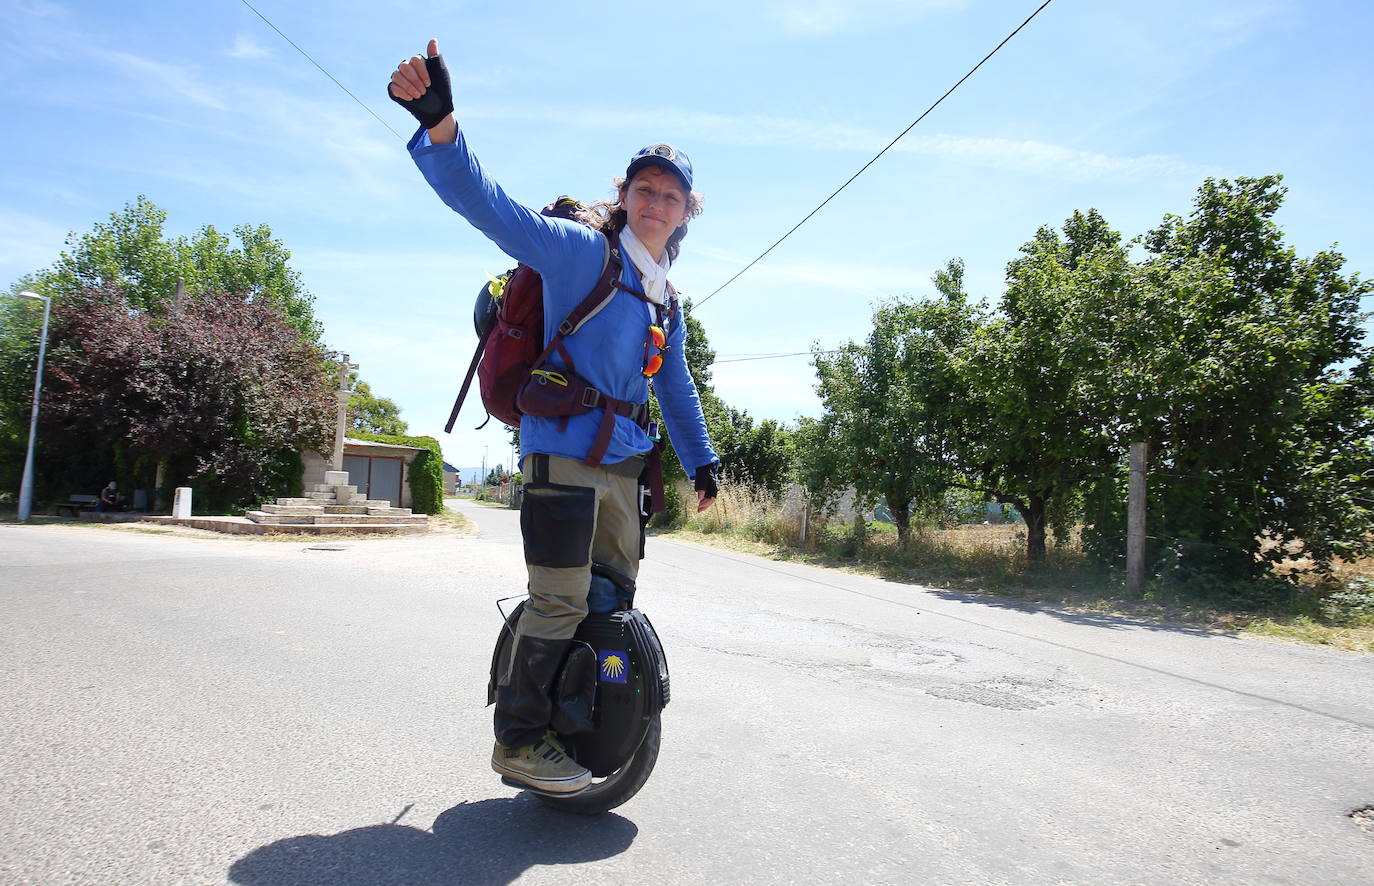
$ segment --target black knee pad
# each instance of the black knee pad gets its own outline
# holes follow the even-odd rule
[[[589,565],[595,524],[596,496],[593,488],[544,483],[525,486],[520,518],[526,564],[554,568],[580,567]]]

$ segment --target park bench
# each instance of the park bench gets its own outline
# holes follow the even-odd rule
[[[65,512],[69,512],[73,519],[79,519],[81,511],[95,511],[98,500],[98,495],[76,494],[71,494],[66,502],[59,503],[56,507],[56,513],[59,517]]]

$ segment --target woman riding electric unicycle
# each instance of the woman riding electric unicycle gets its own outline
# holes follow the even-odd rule
[[[454,118],[450,80],[434,39],[426,52],[403,61],[390,78],[389,95],[416,117],[421,126],[407,145],[415,163],[440,198],[521,265],[483,291],[486,323],[468,380],[478,371],[486,411],[518,427],[525,480],[521,525],[529,580],[527,597],[507,619],[494,653],[489,701],[495,704],[492,767],[505,783],[536,793],[557,808],[584,813],[602,812],[628,800],[646,780],[658,755],[659,712],[669,696],[666,663],[651,624],[633,605],[645,522],[663,503],[657,427],[649,421],[649,379],[679,459],[696,486],[700,512],[716,498],[718,465],[685,356],[683,311],[666,275],[700,206],[689,158],[670,144],[654,144],[633,155],[611,201],[584,206],[563,197],[540,213],[512,200],[479,166]],[[565,148],[551,140],[542,156],[557,157]]]

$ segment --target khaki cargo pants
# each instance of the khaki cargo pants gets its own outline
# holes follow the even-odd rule
[[[517,635],[548,639],[570,639],[588,612],[587,601],[591,578],[590,564],[594,560],[636,578],[642,551],[639,481],[644,462],[642,455],[614,464],[591,468],[579,461],[552,455],[529,455],[521,462],[526,482],[520,516],[529,581],[529,598],[517,630]]]

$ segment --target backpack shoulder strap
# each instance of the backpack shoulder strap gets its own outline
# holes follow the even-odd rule
[[[589,294],[560,324],[553,337],[530,368],[540,369],[552,353],[559,352],[570,371],[576,371],[569,354],[562,346],[562,340],[577,330],[606,306],[615,295],[616,287],[623,265],[617,236],[613,233],[604,236],[605,258],[601,275]]]
[[[557,330],[562,336],[571,335],[606,306],[614,295],[623,269],[623,260],[621,256],[618,235],[614,232],[602,235],[603,251],[603,272],[589,294],[564,320]]]

